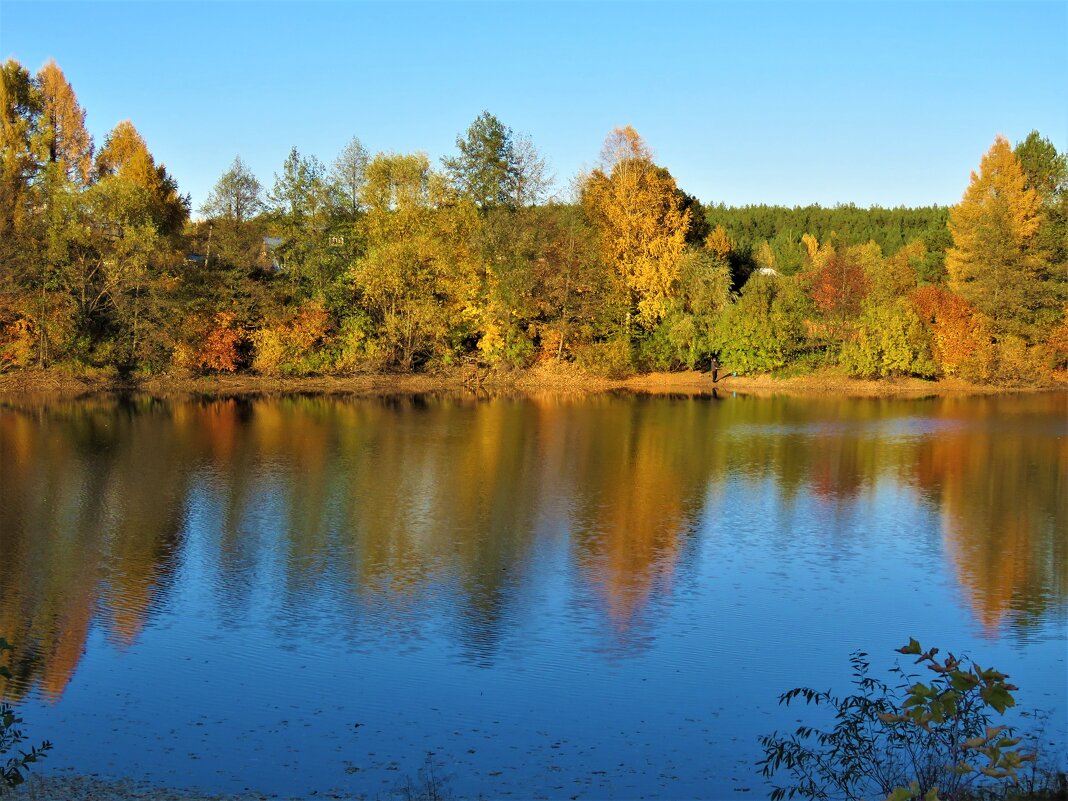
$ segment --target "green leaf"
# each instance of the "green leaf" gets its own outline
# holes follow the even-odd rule
[[[1015,701],[1011,694],[1002,686],[997,684],[994,684],[987,687],[982,688],[980,693],[981,698],[991,707],[1000,713],[1004,713],[1006,709],[1015,705]]]

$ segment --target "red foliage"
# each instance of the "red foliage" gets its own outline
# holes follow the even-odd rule
[[[836,253],[828,258],[826,264],[815,273],[808,293],[818,308],[826,314],[844,317],[852,317],[859,314],[861,306],[870,288],[868,279],[862,265],[845,255]]]

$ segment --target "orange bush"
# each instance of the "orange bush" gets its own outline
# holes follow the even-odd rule
[[[928,285],[916,289],[909,294],[909,298],[921,319],[930,332],[935,360],[944,375],[977,381],[990,379],[995,359],[990,319],[962,298],[940,286]]]
[[[244,332],[234,326],[236,314],[229,312],[219,312],[210,321],[202,322],[194,327],[193,343],[181,343],[175,348],[173,359],[175,365],[182,368],[200,371],[235,372],[239,369],[241,360],[240,346],[245,336]]]

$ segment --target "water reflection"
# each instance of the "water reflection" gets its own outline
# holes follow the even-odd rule
[[[390,639],[397,647],[444,637],[473,665],[492,666],[516,629],[552,640],[539,626],[541,611],[564,591],[606,652],[625,659],[655,639],[666,605],[695,578],[701,537],[732,539],[738,524],[714,517],[699,529],[705,510],[731,496],[730,520],[753,520],[769,495],[780,519],[764,531],[769,540],[810,537],[826,560],[875,546],[882,533],[866,531],[864,521],[881,482],[906,489],[940,512],[944,551],[972,613],[989,635],[1018,632],[1064,610],[1068,588],[1068,451],[1066,395],[912,401],[602,397],[474,400],[411,397],[361,402],[311,397],[171,403],[144,399],[8,405],[0,411],[0,631],[18,647],[7,659],[15,679],[2,692],[16,699],[31,691],[58,700],[72,678],[94,625],[115,649],[129,648],[160,610],[177,606],[215,617],[234,629],[263,624],[290,642],[317,636],[349,638],[356,649]]]

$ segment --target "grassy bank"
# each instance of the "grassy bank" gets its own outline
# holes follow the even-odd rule
[[[103,371],[19,370],[0,374],[0,396],[25,395],[73,396],[136,391],[159,396],[208,396],[318,394],[370,397],[404,393],[540,394],[544,392],[574,394],[626,391],[648,394],[678,394],[739,393],[762,396],[774,395],[864,397],[925,397],[935,395],[990,394],[1027,391],[1068,390],[1068,374],[1044,385],[978,384],[952,379],[933,381],[911,378],[868,380],[851,378],[834,368],[785,378],[771,375],[722,375],[714,385],[708,373],[690,371],[641,374],[622,379],[609,379],[587,373],[572,365],[552,364],[526,370],[476,373],[458,368],[430,373],[363,373],[354,375],[283,378],[245,374],[194,375],[180,374],[127,378]]]

